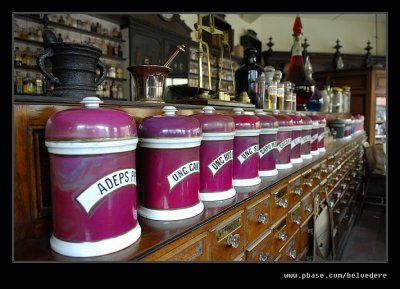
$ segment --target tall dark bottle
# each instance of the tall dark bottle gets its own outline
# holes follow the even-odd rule
[[[311,79],[309,77],[305,70],[301,49],[302,26],[301,21],[299,16],[297,16],[294,23],[293,28],[293,38],[294,42],[291,51],[291,56],[287,71],[285,77],[282,82],[289,81],[295,84],[295,88],[294,92],[296,93],[297,110],[306,110],[306,105],[309,100],[313,98],[315,85],[315,82]]]
[[[258,99],[257,95],[261,95],[257,91],[256,81],[260,76],[264,74],[264,70],[262,66],[256,63],[256,59],[257,49],[253,47],[247,47],[244,52],[244,65],[237,69],[235,73],[235,89],[238,96],[243,92],[246,91],[250,98],[252,104],[253,104],[258,108],[262,108],[262,99]]]

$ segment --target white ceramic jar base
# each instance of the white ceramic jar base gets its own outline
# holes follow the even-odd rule
[[[259,171],[259,176],[261,177],[270,176],[274,176],[278,174],[278,170],[276,169],[272,169],[274,170],[263,171]]]
[[[317,150],[315,151],[311,151],[311,155],[319,155],[319,151]]]
[[[199,197],[201,201],[216,201],[223,200],[231,198],[236,195],[236,191],[234,188],[228,189],[230,190],[220,192],[208,193],[200,192]]]
[[[291,159],[291,163],[302,163],[303,161],[304,160],[300,157],[301,158],[297,158]]]
[[[103,240],[92,242],[67,242],[59,239],[53,235],[51,236],[50,241],[51,248],[56,252],[63,255],[74,257],[92,257],[109,254],[123,249],[129,246],[135,242],[139,238],[141,234],[141,228],[138,223],[133,229],[122,235],[115,237]]]
[[[307,154],[305,155],[301,155],[301,158],[304,159],[312,159],[312,155],[311,154]]]
[[[233,186],[250,186],[257,185],[261,183],[261,181],[260,177],[255,177],[257,178],[247,179],[233,179]]]
[[[326,151],[326,149],[324,148],[319,148],[318,151],[320,153],[325,153]]]
[[[293,164],[292,163],[288,163],[286,164],[276,164],[276,168],[279,170],[282,169],[289,169],[293,167]]]
[[[201,213],[204,209],[204,204],[200,201],[199,203],[193,206],[185,208],[179,209],[162,210],[158,210],[147,208],[139,204],[138,214],[145,218],[149,219],[158,220],[163,220],[167,221],[178,220],[189,218],[197,215]]]

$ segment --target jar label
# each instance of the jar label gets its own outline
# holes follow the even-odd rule
[[[296,138],[291,141],[291,148],[294,148],[296,145],[301,144],[301,140],[302,138],[300,137],[298,137]]]
[[[324,137],[325,132],[324,134],[324,132],[322,133],[318,136],[318,142],[320,142]]]
[[[291,138],[288,138],[284,140],[277,145],[277,148],[278,152],[281,152],[286,146],[291,144]]]
[[[301,140],[301,144],[303,144],[307,142],[311,142],[311,135],[305,135],[307,136],[303,136]]]
[[[233,159],[233,150],[229,150],[229,151],[223,153],[211,162],[208,166],[213,175],[213,176],[226,164]]]
[[[169,175],[167,177],[169,184],[170,188],[170,192],[173,188],[173,187],[188,176],[194,173],[199,172],[199,161],[194,161],[186,164],[180,167],[174,171]]]
[[[311,142],[313,142],[317,140],[318,138],[318,134],[314,134],[311,139]]]
[[[252,155],[258,152],[259,151],[259,147],[258,144],[256,145],[250,146],[250,147],[246,149],[241,153],[240,154],[237,158],[240,162],[242,164]]]
[[[90,186],[80,194],[76,199],[82,206],[87,213],[101,200],[113,192],[117,190],[122,187],[129,185],[136,185],[136,169],[129,168],[113,172],[105,176]]]
[[[269,152],[276,148],[276,141],[271,141],[273,142],[268,143],[262,147],[259,151],[259,155],[260,159]]]

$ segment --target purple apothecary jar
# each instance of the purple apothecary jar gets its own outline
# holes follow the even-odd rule
[[[319,115],[318,117],[315,113],[309,115],[312,121],[311,140],[311,154],[314,155],[319,155],[318,143],[319,131]]]
[[[259,141],[259,159],[260,157],[259,166],[259,176],[273,176],[279,174],[275,164],[277,155],[276,144],[276,140],[278,129],[278,123],[276,119],[272,116],[268,115],[261,109],[257,109],[255,112],[256,116],[259,117],[261,125],[261,129]]]
[[[99,107],[101,100],[96,97],[85,97],[81,102],[85,107],[69,109],[58,112],[51,116],[47,122],[45,136],[50,159],[53,218],[53,226],[54,232],[50,240],[51,249],[61,254],[76,257],[88,257],[108,254],[122,249],[134,243],[141,236],[141,229],[137,219],[136,169],[135,152],[138,140],[136,126],[131,116],[121,111]]]
[[[207,106],[203,108],[203,113],[191,116],[198,120],[201,125],[203,136],[200,148],[200,200],[205,201],[215,201],[228,199],[233,197],[236,193],[232,183],[233,177],[233,141],[235,134],[235,124],[233,118],[229,116],[217,114],[214,113],[215,109],[211,106]]]
[[[303,121],[301,116],[300,115],[292,114],[288,114],[288,116],[292,119],[293,123],[292,137],[291,144],[291,154],[290,152],[291,163],[299,163],[303,162],[303,160],[301,156],[301,141],[302,137]]]
[[[347,138],[351,138],[351,119],[344,119],[345,123],[344,136],[344,138],[349,139]]]
[[[293,123],[292,118],[286,115],[278,114],[272,114],[277,120],[279,126],[277,136],[277,144],[276,151],[277,149],[276,168],[279,169],[288,169],[293,167],[290,156],[291,152],[291,145],[292,135]]]
[[[233,186],[249,186],[261,184],[261,180],[259,176],[259,157],[258,153],[259,149],[260,121],[257,116],[247,115],[243,115],[243,108],[233,108],[234,115],[232,115],[234,120],[236,129],[233,147]]]
[[[311,151],[311,140],[312,122],[311,118],[308,117],[304,115],[300,115],[302,116],[303,124],[302,134],[301,145],[301,155],[302,159],[310,159],[312,158]]]
[[[201,143],[202,135],[200,124],[196,118],[176,115],[177,109],[173,106],[165,106],[162,110],[165,114],[157,116],[147,117],[142,120],[139,126],[139,168],[138,175],[140,180],[139,185],[141,201],[139,207],[139,214],[145,218],[157,220],[177,220],[192,217],[203,212],[204,206],[199,198],[200,176],[199,148]]]
[[[326,119],[324,116],[320,115],[319,116],[319,120],[318,139],[318,149],[319,153],[324,153],[326,152],[324,139],[325,137]],[[349,124],[350,124],[349,128],[349,135],[351,135],[351,118]]]

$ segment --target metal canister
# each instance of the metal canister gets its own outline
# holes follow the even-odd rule
[[[293,163],[299,163],[303,162],[303,160],[301,156],[301,143],[302,137],[303,121],[301,116],[296,114],[289,114],[288,116],[292,119],[293,123],[292,135],[291,146],[291,151],[290,156],[292,164]]]
[[[301,115],[303,122],[302,136],[301,143],[301,155],[302,159],[310,159],[312,158],[311,151],[311,140],[312,122],[311,118],[304,115]]]
[[[319,131],[319,120],[320,120],[319,116],[316,115],[316,113],[310,113],[310,115],[307,115],[311,118],[312,122],[311,139],[311,154],[314,155],[319,155],[318,143]]]
[[[233,117],[235,124],[235,135],[233,149],[233,186],[249,186],[261,184],[261,180],[259,176],[259,137],[261,129],[259,117],[255,116],[243,114],[244,110],[241,108],[233,108],[234,113]]]
[[[132,244],[140,237],[141,229],[137,219],[136,175],[135,149],[138,141],[136,127],[131,115],[114,109],[99,108],[101,100],[96,97],[86,97],[81,101],[85,108],[74,108],[58,112],[51,116],[47,122],[45,134],[46,143],[50,156],[53,220],[53,226],[54,232],[50,240],[51,248],[60,254],[77,257],[91,257],[111,253],[122,249]]]
[[[161,110],[165,113],[160,116],[153,116],[144,118],[139,125],[139,173],[140,181],[139,185],[141,201],[139,208],[139,214],[145,218],[159,220],[177,220],[192,217],[203,212],[204,206],[199,198],[200,176],[199,148],[202,140],[202,132],[200,124],[197,119],[189,116],[176,115],[177,109],[173,106],[166,106]]]
[[[291,152],[291,143],[292,137],[293,121],[289,116],[281,114],[273,114],[272,116],[276,118],[278,122],[279,128],[278,126],[277,141],[277,145],[276,149],[277,149],[276,167],[279,171],[279,169],[288,169],[293,167],[290,156]]]
[[[259,117],[261,125],[261,129],[259,141],[259,176],[273,176],[278,174],[275,163],[277,155],[276,146],[276,138],[278,130],[278,123],[276,119],[272,116],[268,115],[262,110],[256,110],[255,113],[257,117]]]
[[[344,120],[338,118],[334,120],[329,122],[329,126],[336,132],[336,138],[339,139],[344,138],[344,134],[345,126],[346,125]]]
[[[215,109],[211,106],[205,106],[202,114],[192,115],[197,119],[201,125],[203,136],[200,148],[200,200],[205,201],[215,201],[228,199],[233,197],[236,193],[232,183],[233,177],[233,141],[235,133],[235,124],[232,117],[215,113]]]

